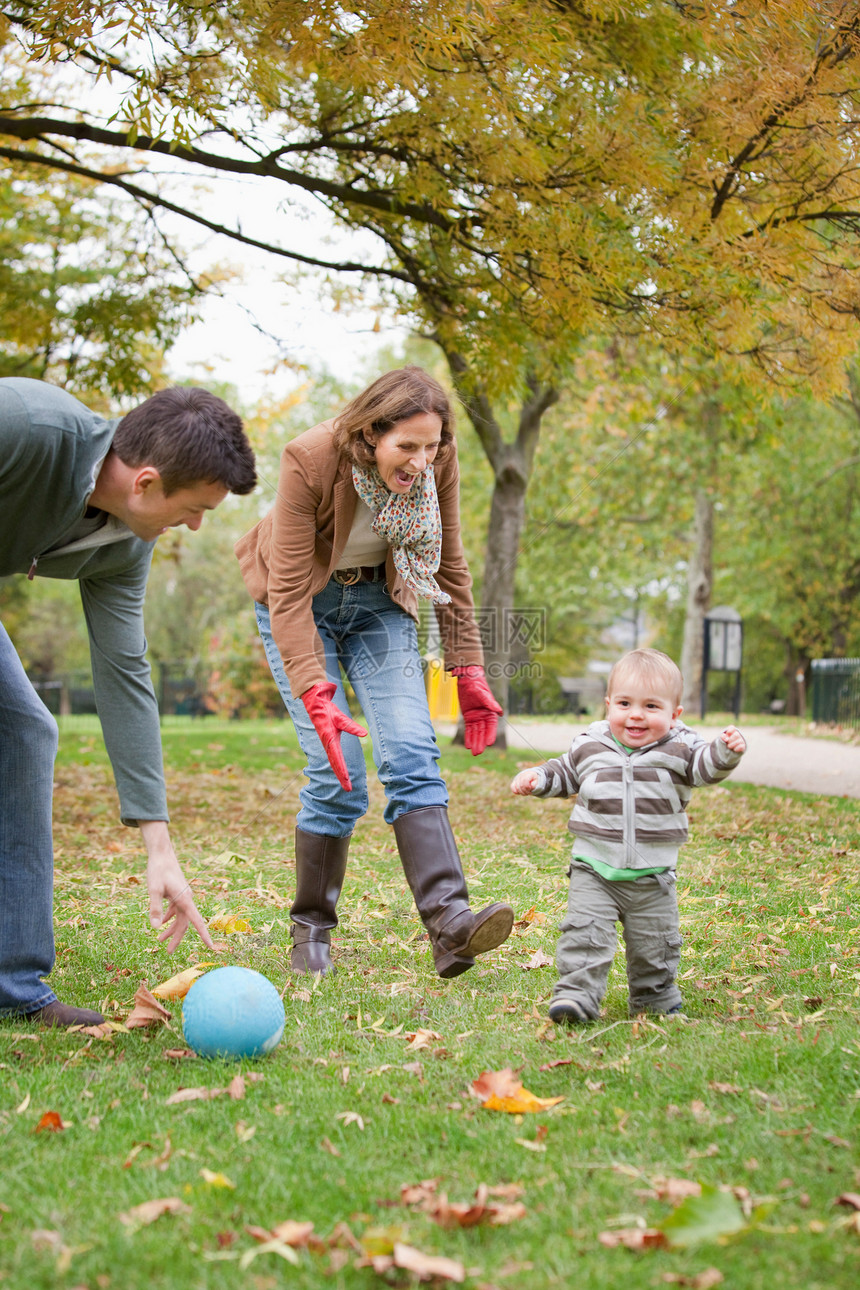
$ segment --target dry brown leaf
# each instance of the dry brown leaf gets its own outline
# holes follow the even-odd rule
[[[675,1284],[692,1288],[692,1290],[710,1290],[724,1281],[724,1275],[716,1268],[709,1268],[693,1276],[668,1272],[664,1273],[662,1279],[666,1283]]]
[[[523,1185],[519,1183],[508,1183],[488,1187],[488,1194],[495,1197],[508,1201],[513,1201],[522,1197],[525,1193],[525,1189]]]
[[[273,1228],[271,1232],[271,1237],[295,1248],[307,1246],[313,1235],[314,1224],[310,1221],[285,1220]]]
[[[538,926],[546,922],[547,914],[536,911],[536,906],[532,905],[513,925],[517,928],[525,929],[533,925]]]
[[[548,1098],[540,1098],[524,1088],[518,1078],[509,1067],[499,1071],[482,1073],[469,1087],[471,1093],[481,1099],[484,1108],[514,1114],[536,1112],[555,1105],[564,1100],[564,1097]]]
[[[197,964],[170,978],[166,981],[153,988],[152,993],[155,997],[163,999],[175,999],[184,998],[194,981],[208,969],[215,965],[211,962]]]
[[[69,1126],[63,1121],[59,1113],[52,1111],[48,1111],[43,1114],[34,1130],[35,1133],[50,1132],[58,1132],[63,1130]]]
[[[401,1186],[400,1199],[402,1205],[422,1205],[435,1198],[437,1189],[440,1179],[435,1178],[422,1181],[416,1184],[405,1184]]]
[[[672,1178],[656,1178],[653,1184],[655,1194],[659,1199],[667,1201],[673,1205],[677,1205],[689,1196],[701,1196],[701,1184],[693,1180]]]
[[[668,1241],[664,1234],[656,1229],[640,1228],[629,1228],[601,1232],[598,1237],[601,1244],[608,1248],[615,1248],[621,1246],[634,1250],[642,1250],[651,1248],[668,1247]]]
[[[174,1105],[197,1100],[209,1100],[227,1093],[227,1089],[221,1088],[212,1089],[203,1087],[181,1088],[166,1099],[165,1105]]]
[[[231,1100],[241,1100],[245,1098],[246,1084],[244,1076],[238,1073],[230,1082],[226,1090]]]
[[[128,1029],[160,1026],[170,1019],[171,1013],[162,1006],[145,984],[142,981],[134,997],[134,1007],[125,1023]]]
[[[434,1042],[442,1039],[442,1035],[427,1029],[420,1028],[413,1032],[409,1032],[404,1035],[405,1040],[410,1041],[407,1046],[407,1051],[415,1051],[421,1049],[432,1047]]]
[[[404,1185],[401,1189],[401,1203],[419,1208],[442,1227],[471,1227],[483,1224],[494,1226],[505,1225],[525,1216],[526,1210],[522,1202],[509,1200],[506,1204],[487,1201],[491,1191],[486,1184],[481,1183],[477,1189],[474,1201],[466,1203],[451,1203],[445,1194],[437,1194],[438,1179],[429,1179],[414,1185]]]
[[[376,1256],[369,1261],[376,1270],[382,1272],[387,1271],[394,1267],[413,1272],[422,1282],[437,1279],[462,1283],[465,1279],[466,1273],[464,1265],[458,1261],[439,1256],[426,1255],[413,1247],[397,1242],[391,1255]]]
[[[553,965],[554,960],[545,953],[542,949],[538,949],[533,954],[530,960],[525,964],[521,965],[523,971],[527,971]]]
[[[844,1192],[837,1197],[834,1203],[838,1205],[842,1205],[860,1211],[860,1193],[848,1192]]]
[[[177,1214],[192,1213],[191,1208],[177,1197],[168,1197],[147,1201],[134,1207],[130,1210],[119,1214],[120,1221],[127,1226],[141,1226],[150,1224],[165,1214]]]
[[[63,1242],[61,1234],[55,1230],[45,1229],[33,1229],[30,1234],[31,1241],[35,1250],[40,1250],[59,1251],[63,1246]]]
[[[187,1048],[181,1049],[171,1049],[165,1050],[163,1054],[164,1058],[172,1060],[181,1060],[193,1058],[197,1056],[193,1049]]]

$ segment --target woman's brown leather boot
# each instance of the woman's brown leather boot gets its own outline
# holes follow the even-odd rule
[[[295,831],[296,892],[291,911],[291,936],[293,943],[290,960],[292,970],[297,973],[318,972],[324,974],[336,972],[329,953],[331,930],[337,926],[336,905],[340,895],[345,875],[350,838],[311,834],[297,827]]]
[[[414,810],[398,817],[393,826],[403,868],[419,913],[429,935],[437,973],[444,978],[454,977],[474,966],[474,956],[497,947],[507,939],[512,928],[514,915],[511,906],[500,902],[493,903],[476,914],[471,911],[462,864],[445,807],[435,806]]]

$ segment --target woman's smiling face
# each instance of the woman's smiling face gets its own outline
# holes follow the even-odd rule
[[[396,424],[389,430],[382,434],[370,431],[365,432],[365,439],[375,447],[375,464],[385,486],[393,493],[404,494],[408,493],[417,477],[434,461],[441,443],[442,419],[435,413],[418,413]]]

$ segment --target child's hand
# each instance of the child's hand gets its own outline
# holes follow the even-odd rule
[[[530,795],[535,787],[538,777],[537,768],[529,768],[518,773],[513,780],[511,784],[511,791],[516,795]]]
[[[733,726],[728,726],[721,732],[720,737],[730,750],[741,755],[746,749],[746,743],[744,738],[738,729]]]

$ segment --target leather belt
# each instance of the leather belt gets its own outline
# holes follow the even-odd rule
[[[335,570],[332,576],[335,581],[344,586],[348,586],[363,583],[384,581],[386,573],[386,565],[383,563],[376,566],[357,566]]]

